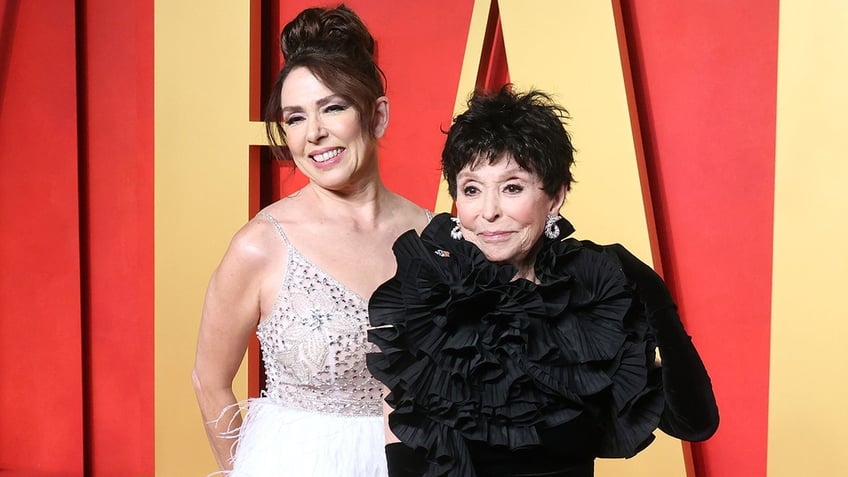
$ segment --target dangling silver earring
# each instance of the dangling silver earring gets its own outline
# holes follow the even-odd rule
[[[545,236],[550,239],[556,239],[560,234],[560,230],[556,223],[559,219],[559,215],[548,215],[545,225],[544,232]]]
[[[464,238],[460,229],[460,222],[458,218],[452,217],[451,219],[455,224],[454,228],[450,231],[450,237],[456,240],[460,240]]]

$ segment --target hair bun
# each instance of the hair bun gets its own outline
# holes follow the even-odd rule
[[[284,59],[288,61],[293,57],[305,52],[318,50],[327,53],[337,53],[359,57],[364,56],[372,60],[375,52],[375,41],[360,18],[354,12],[344,5],[333,9],[319,8],[310,8],[302,11],[296,18],[286,25],[281,34],[281,47]]]

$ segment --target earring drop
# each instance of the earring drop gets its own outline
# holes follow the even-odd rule
[[[460,227],[460,222],[458,218],[452,217],[451,220],[456,224],[450,232],[451,239],[460,240],[463,238],[462,233]]]
[[[548,215],[546,221],[544,231],[545,236],[550,239],[556,239],[560,234],[560,229],[556,223],[559,219],[559,215]]]

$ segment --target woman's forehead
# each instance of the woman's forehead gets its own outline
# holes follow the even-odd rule
[[[491,176],[514,176],[527,177],[531,176],[535,178],[536,174],[520,166],[514,159],[510,153],[506,152],[490,158],[484,152],[478,155],[460,170],[458,176],[462,177],[467,176],[478,176],[482,175]]]

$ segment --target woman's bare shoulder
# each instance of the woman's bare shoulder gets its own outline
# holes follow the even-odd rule
[[[422,207],[401,195],[396,194],[396,198],[398,204],[396,210],[400,212],[398,216],[398,220],[402,221],[404,226],[408,229],[413,227],[419,234],[426,226],[432,216],[431,211]]]
[[[265,214],[260,213],[242,226],[233,236],[221,264],[245,269],[245,271],[255,271],[265,267],[279,258],[281,254],[285,255],[285,249],[282,245],[282,240],[274,224],[273,216],[269,217]]]

